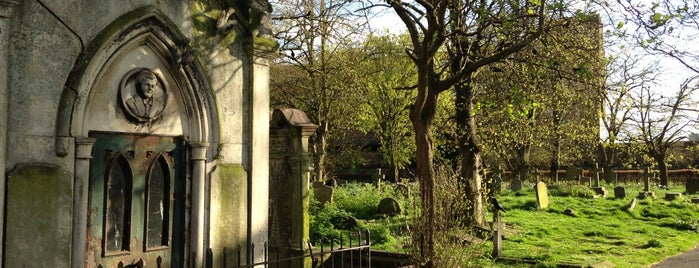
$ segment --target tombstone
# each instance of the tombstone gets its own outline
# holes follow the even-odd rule
[[[600,169],[597,163],[595,163],[593,168],[589,169],[589,173],[591,174],[592,180],[594,184],[594,187],[601,187],[599,174],[605,171],[601,168]]]
[[[699,193],[699,178],[695,177],[694,177],[686,180],[685,185],[687,194],[695,194]]]
[[[637,202],[637,198],[633,198],[626,209],[628,211],[633,211],[635,209]]]
[[[498,173],[494,173],[492,179],[490,186],[490,191],[491,195],[499,194],[502,190],[502,178],[500,174]]]
[[[667,192],[665,195],[665,200],[668,201],[673,201],[678,199],[682,197],[682,194],[678,192]]]
[[[406,198],[410,196],[410,189],[408,186],[408,185],[401,183],[396,183],[394,187],[396,194],[398,194]]]
[[[606,183],[611,184],[618,184],[618,177],[617,173],[613,170],[609,170],[605,172],[604,173],[604,179]]]
[[[649,180],[654,177],[654,173],[650,170],[650,167],[646,167],[643,174],[644,178],[644,187],[643,191],[640,191],[638,197],[640,199],[644,199],[648,197],[655,198],[655,193],[651,191],[650,190],[651,181]]]
[[[626,195],[625,187],[621,186],[618,186],[614,188],[614,194],[616,199],[625,199]]]
[[[402,208],[400,204],[396,199],[389,197],[383,199],[379,202],[378,207],[379,213],[384,215],[391,216],[396,216],[401,214],[402,212]]]
[[[318,203],[318,207],[323,208],[324,208],[327,203],[332,203],[333,199],[333,197],[334,187],[329,186],[322,182],[313,182],[314,197]]]
[[[510,184],[510,188],[513,192],[517,192],[521,190],[522,188],[522,181],[518,179],[513,179],[511,183]]]
[[[582,169],[581,169],[574,167],[568,167],[567,169],[566,167],[565,180],[570,181],[574,181],[578,179],[583,174]]]
[[[548,191],[546,184],[542,182],[538,182],[535,187],[536,196],[537,200],[538,206],[540,209],[544,209],[548,207],[549,206]]]

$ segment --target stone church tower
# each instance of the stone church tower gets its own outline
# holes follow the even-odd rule
[[[267,239],[269,176],[269,125],[268,68],[278,46],[269,33],[269,13],[271,8],[267,0],[115,0],[93,1],[0,0],[0,175],[0,207],[2,267],[221,267],[225,253],[229,262],[238,262],[233,251],[250,244],[262,245]],[[261,246],[243,254],[242,263],[261,259],[264,253]]]

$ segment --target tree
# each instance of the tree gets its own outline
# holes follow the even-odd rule
[[[357,61],[357,65],[353,72],[353,80],[357,82],[354,89],[362,94],[363,105],[361,110],[366,112],[360,118],[360,126],[366,133],[375,135],[381,143],[380,149],[384,164],[389,168],[388,179],[395,181],[399,178],[399,169],[405,166],[411,159],[414,154],[415,148],[411,141],[413,137],[408,117],[409,107],[414,96],[412,87],[415,83],[416,74],[403,50],[406,39],[392,35],[378,36],[371,35],[366,38],[364,45],[358,49],[357,57],[351,57]]]
[[[349,40],[356,39],[365,32],[366,18],[356,11],[361,8],[354,2],[347,0],[293,0],[289,1],[273,1],[276,39],[280,41],[282,52],[277,64],[282,66],[272,67],[273,80],[293,79],[292,83],[274,82],[279,87],[272,87],[274,95],[282,89],[294,93],[285,94],[283,98],[272,98],[287,105],[304,110],[319,126],[312,139],[315,179],[320,181],[324,180],[327,163],[327,143],[333,129],[332,124],[340,124],[353,122],[353,120],[339,120],[353,110],[349,106],[357,95],[345,88],[350,81],[345,81],[344,71],[355,62],[340,61],[336,56],[337,52],[354,44]],[[281,71],[294,75],[289,78],[275,71]],[[302,73],[296,72],[301,69]]]
[[[462,159],[462,181],[471,206],[467,216],[470,222],[477,224],[483,224],[483,207],[480,172],[482,167],[479,142],[477,137],[476,122],[473,116],[475,94],[472,83],[473,74],[480,68],[501,60],[513,53],[522,49],[538,37],[546,29],[548,3],[541,1],[476,1],[432,0],[404,2],[399,0],[387,0],[386,2],[396,13],[406,27],[412,43],[407,51],[417,70],[417,93],[410,112],[410,117],[415,133],[417,173],[421,188],[422,230],[421,238],[415,242],[420,244],[422,250],[420,254],[425,266],[430,267],[435,266],[435,177],[432,127],[440,94],[454,86],[456,94],[457,122],[466,131],[459,137]],[[448,51],[449,57],[439,58],[440,52]],[[553,4],[553,8],[563,8],[563,5]]]
[[[648,65],[642,64],[640,55],[636,54],[632,54],[627,50],[620,50],[616,56],[610,56],[607,66],[607,75],[605,87],[604,102],[605,106],[604,113],[602,117],[602,123],[604,134],[601,138],[599,149],[600,161],[605,171],[617,166],[618,159],[617,158],[622,146],[618,142],[630,141],[629,125],[633,111],[633,94],[639,92],[644,87],[652,85],[656,78],[656,71],[653,64]]]
[[[647,153],[655,161],[660,172],[661,186],[668,186],[668,181],[667,166],[668,150],[685,138],[683,134],[688,128],[696,123],[696,110],[692,107],[696,107],[697,103],[693,99],[693,95],[697,88],[696,85],[684,83],[675,95],[668,97],[652,92],[649,86],[643,87],[634,95],[634,107],[636,112],[632,114],[631,119],[638,133],[638,138],[645,144]]]

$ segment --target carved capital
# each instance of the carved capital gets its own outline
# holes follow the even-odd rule
[[[0,18],[6,18],[10,17],[10,16],[14,10],[15,7],[19,5],[22,1],[23,0],[0,0]]]

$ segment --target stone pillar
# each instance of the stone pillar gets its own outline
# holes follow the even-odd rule
[[[205,267],[204,262],[205,252],[204,247],[205,243],[205,218],[206,212],[205,208],[206,194],[206,164],[208,143],[203,142],[191,142],[190,145],[191,177],[191,197],[190,240],[189,257],[190,267]]]
[[[85,261],[87,217],[88,209],[89,178],[90,176],[90,163],[92,156],[92,148],[95,142],[95,138],[83,137],[79,137],[75,139],[75,163],[73,193],[73,215],[72,238],[71,267],[75,268],[84,267]]]
[[[9,20],[15,8],[22,0],[0,0],[0,127],[0,155],[0,208],[4,208],[5,204],[6,166],[6,154],[7,132],[8,120],[7,116],[8,112],[8,98],[9,94],[8,75],[8,68],[7,55],[10,42],[9,29]],[[0,228],[0,241],[4,241],[4,236],[3,232],[4,228]],[[0,222],[5,223],[4,213],[0,213]],[[0,244],[0,252],[4,252],[3,248],[4,244]],[[0,253],[0,264],[3,264],[3,257]]]
[[[311,122],[303,111],[292,109],[278,109],[273,112],[270,133],[270,183],[269,194],[271,202],[270,206],[269,233],[271,245],[286,245],[290,240],[295,246],[309,239],[309,184],[310,176],[309,171],[308,138],[314,133],[318,126]]]

